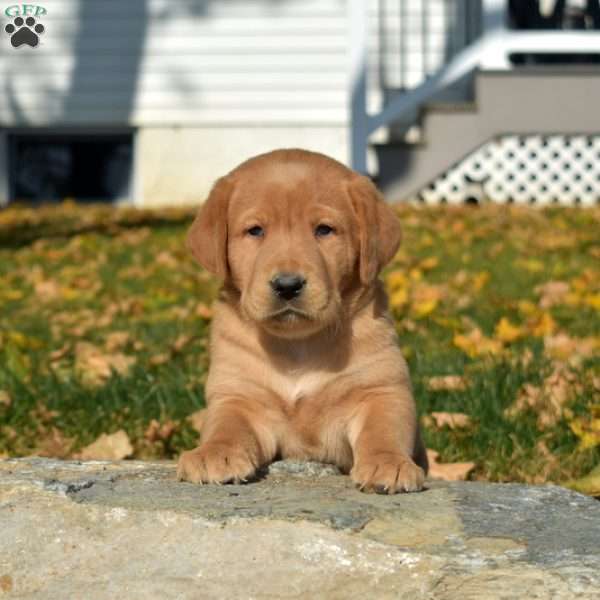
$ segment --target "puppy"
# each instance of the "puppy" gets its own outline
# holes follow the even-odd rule
[[[278,458],[310,459],[338,465],[362,490],[386,493],[421,491],[427,467],[426,455],[420,438],[408,369],[398,347],[378,271],[395,256],[401,237],[398,219],[369,180],[322,154],[296,149],[284,149],[256,156],[217,181],[189,231],[188,244],[194,257],[203,267],[224,281],[214,312],[210,342],[211,362],[206,387],[207,409],[201,431],[201,446],[180,456],[177,478],[198,483],[241,482],[253,477],[257,469]]]

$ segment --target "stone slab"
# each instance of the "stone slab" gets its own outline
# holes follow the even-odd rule
[[[69,461],[32,458],[0,461],[0,597],[57,599],[170,598],[433,598],[437,599],[600,598],[600,502],[559,487],[507,484],[430,482],[423,493],[391,496],[361,493],[332,466],[290,461],[275,462],[256,482],[243,485],[205,486],[176,482],[174,463]]]

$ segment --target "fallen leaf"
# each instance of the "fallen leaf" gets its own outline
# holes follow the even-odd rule
[[[427,449],[427,455],[429,463],[429,472],[428,474],[430,478],[448,481],[457,481],[466,480],[468,476],[475,467],[475,463],[471,462],[453,463],[438,463],[439,454],[436,450]]]
[[[528,322],[528,327],[531,334],[536,337],[543,337],[552,334],[556,329],[556,323],[551,315],[547,312],[543,312],[542,314],[534,318]]]
[[[194,335],[184,334],[180,334],[177,338],[173,343],[171,347],[174,353],[179,353],[194,339]]]
[[[564,484],[567,487],[578,492],[592,496],[600,497],[600,465],[597,465],[592,471],[585,476],[579,479],[570,481]]]
[[[211,320],[213,316],[213,312],[212,308],[203,303],[199,303],[196,307],[195,314],[205,320]]]
[[[37,446],[38,448],[37,455],[44,457],[47,457],[63,459],[68,457],[71,451],[74,442],[73,438],[69,438],[65,437],[62,431],[55,427],[52,427],[49,432],[38,441]]]
[[[540,296],[539,305],[541,309],[547,309],[555,305],[563,303],[567,294],[569,293],[570,287],[568,283],[563,281],[549,281],[544,284],[536,286],[534,289],[535,293]]]
[[[483,271],[478,273],[473,277],[472,284],[473,289],[477,292],[481,291],[490,280],[490,273],[486,271]]]
[[[104,345],[107,352],[114,352],[117,350],[123,349],[125,347],[131,342],[131,334],[126,331],[113,331],[106,336],[105,343]]]
[[[193,413],[186,418],[190,423],[193,429],[199,433],[201,433],[202,429],[206,416],[206,407]]]
[[[525,330],[519,326],[515,325],[506,317],[502,317],[495,327],[494,337],[504,343],[509,344],[517,340],[525,335]]]
[[[112,434],[101,434],[93,443],[82,449],[77,458],[83,460],[121,460],[133,454],[133,448],[127,434],[124,430],[120,430]]]
[[[518,259],[515,263],[515,265],[531,273],[539,273],[544,271],[546,267],[542,261],[535,259]]]
[[[436,376],[425,379],[426,386],[429,391],[443,391],[447,390],[454,391],[463,391],[467,389],[470,383],[466,377],[457,375],[446,375],[444,376]]]
[[[69,352],[71,348],[71,344],[67,342],[60,348],[50,352],[49,357],[50,362],[53,363],[57,362],[66,356]]]
[[[414,302],[411,309],[413,314],[417,319],[421,319],[430,314],[437,308],[438,304],[438,300],[434,299],[424,301],[420,302]]]
[[[463,269],[460,269],[455,275],[452,280],[453,285],[460,288],[466,285],[469,279],[469,272]]]
[[[571,402],[581,387],[576,374],[562,365],[557,365],[552,373],[542,381],[541,387],[528,383],[524,384],[519,391],[516,401],[503,412],[507,418],[514,418],[526,410],[531,410],[537,414],[537,426],[542,431],[557,424],[563,417],[566,406]]]
[[[161,424],[158,420],[152,418],[144,434],[144,438],[150,442],[161,441],[165,441],[169,439],[177,429],[177,425],[173,420],[168,420],[164,423]]]
[[[175,268],[179,265],[179,261],[168,251],[161,251],[156,255],[155,259],[154,259],[156,263],[169,268]]]
[[[122,375],[126,375],[132,366],[137,360],[133,357],[127,356],[121,353],[114,353],[108,354],[104,352],[99,348],[88,342],[78,342],[75,347],[75,369],[82,379],[82,381],[88,385],[97,386],[105,382],[112,374],[113,370]]]
[[[592,356],[596,349],[600,347],[600,339],[591,337],[585,338],[573,338],[565,333],[558,333],[557,335],[544,337],[544,352],[551,358],[569,362],[572,364],[579,364],[584,359]]]
[[[397,309],[402,307],[408,303],[408,292],[406,288],[400,288],[395,291],[390,295],[389,300],[389,304],[391,308]]]
[[[585,304],[595,309],[596,310],[600,311],[600,293],[595,293],[597,294],[589,294],[585,295],[583,299]]]
[[[569,421],[569,425],[574,434],[579,438],[579,450],[584,450],[595,447],[600,445],[600,405],[592,405],[590,408],[590,415],[576,417]]]
[[[531,316],[537,314],[539,310],[537,306],[532,302],[528,300],[519,300],[517,303],[517,307],[520,313],[526,316]]]
[[[34,284],[34,292],[37,298],[44,302],[54,300],[61,295],[60,287],[55,280],[45,280],[43,281],[39,281]]]
[[[433,412],[428,415],[425,415],[422,420],[425,427],[441,429],[446,426],[451,429],[457,429],[470,427],[472,423],[470,416],[464,413],[442,412]]]
[[[404,271],[396,270],[388,274],[385,279],[386,284],[389,291],[392,292],[399,288],[406,287],[408,284],[408,279]]]
[[[411,313],[417,318],[422,318],[432,313],[437,307],[439,302],[447,296],[448,292],[446,286],[440,285],[436,285],[420,282],[416,284],[411,293]]]
[[[149,363],[154,366],[159,366],[168,363],[172,358],[171,353],[160,353],[149,358]]]
[[[497,355],[502,352],[503,347],[500,341],[488,338],[484,336],[480,329],[476,327],[472,331],[467,334],[456,334],[453,339],[453,344],[472,358],[485,354]]]
[[[439,265],[439,258],[436,256],[431,256],[422,260],[419,264],[419,269],[426,271],[431,270],[435,268]]]
[[[10,407],[12,403],[12,399],[9,393],[5,390],[0,390],[0,407],[8,408]]]

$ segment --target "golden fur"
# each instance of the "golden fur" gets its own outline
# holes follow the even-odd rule
[[[251,479],[257,469],[279,457],[317,460],[337,464],[363,489],[390,493],[421,490],[428,463],[419,433],[407,366],[398,348],[382,284],[376,275],[394,255],[400,242],[399,222],[370,181],[324,155],[294,149],[279,150],[249,159],[217,182],[190,229],[187,243],[200,264],[224,280],[211,329],[211,363],[206,388],[207,406],[199,448],[182,454],[178,466],[178,478],[194,482],[227,482]],[[288,300],[277,295],[271,282],[281,273],[299,274],[306,282],[298,295]]]

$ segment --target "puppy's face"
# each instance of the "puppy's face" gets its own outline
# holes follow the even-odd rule
[[[239,291],[241,308],[247,317],[273,335],[290,338],[306,337],[345,318],[347,292],[359,286],[371,285],[380,267],[395,253],[399,240],[399,230],[396,217],[383,202],[370,182],[325,156],[302,151],[277,151],[253,159],[243,164],[217,183],[191,229],[189,239],[190,247],[200,263],[226,280]]]
[[[233,284],[241,291],[241,304],[246,315],[274,334],[286,337],[305,336],[333,323],[342,312],[342,294],[352,282],[358,252],[357,239],[348,199],[340,182],[335,186],[311,177],[309,170],[302,165],[297,165],[291,169],[267,169],[265,174],[257,180],[246,181],[241,177],[232,194],[229,210],[228,259]]]

